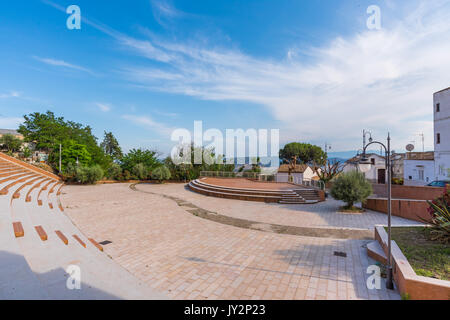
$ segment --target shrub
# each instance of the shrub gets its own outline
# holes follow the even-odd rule
[[[428,210],[431,216],[431,223],[433,227],[432,235],[434,240],[438,240],[442,242],[449,243],[450,241],[450,188],[447,188],[443,195],[431,202],[429,200],[428,202],[430,206]]]
[[[91,167],[80,166],[76,168],[76,170],[75,179],[82,184],[93,184],[103,178],[104,173],[102,169],[99,165],[95,165]]]
[[[171,178],[171,174],[169,169],[165,166],[161,166],[155,169],[154,169],[151,175],[152,179],[157,180],[160,182],[167,180]]]
[[[124,170],[122,176],[122,180],[125,180],[126,181],[131,179],[131,174],[128,170]]]
[[[365,201],[372,193],[372,188],[371,184],[367,181],[363,173],[356,171],[351,171],[353,172],[344,173],[338,176],[334,181],[333,185],[331,189],[331,194],[335,199],[339,200],[343,200],[347,204],[345,209],[352,209],[354,204],[354,203],[361,202]]]
[[[119,164],[115,163],[112,163],[107,172],[107,176],[109,179],[120,180],[122,179],[122,169]]]
[[[144,164],[140,163],[139,163],[135,165],[132,170],[133,175],[139,180],[145,180],[148,178],[149,174],[149,172],[147,168]]]

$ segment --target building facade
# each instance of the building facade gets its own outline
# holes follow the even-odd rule
[[[367,157],[371,163],[370,168],[367,172],[364,173],[366,179],[373,183],[383,184],[387,183],[386,161],[385,157],[375,154],[366,154],[366,158]],[[344,164],[343,172],[358,171],[359,169],[359,164],[362,156],[359,155],[355,157],[346,161],[345,166]]]
[[[434,174],[436,180],[450,180],[450,88],[448,88],[435,93],[433,97],[434,105],[434,127],[435,165]]]
[[[404,164],[404,185],[411,186],[423,186],[428,184],[435,180],[435,169],[434,152],[408,152],[403,162]]]

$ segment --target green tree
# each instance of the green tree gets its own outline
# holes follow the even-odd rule
[[[159,181],[160,183],[165,180],[167,180],[171,178],[171,174],[169,169],[165,166],[161,166],[153,170],[151,175],[152,179]]]
[[[112,159],[116,160],[120,159],[123,155],[121,148],[117,140],[114,135],[110,132],[105,131],[104,134],[104,138],[100,146],[106,155],[110,156]]]
[[[104,171],[102,169],[99,165],[95,165],[90,167],[84,166],[79,166],[76,168],[76,172],[75,179],[79,182],[83,184],[94,184],[98,181],[102,179],[104,175]]]
[[[140,180],[145,180],[147,179],[149,175],[149,171],[147,167],[143,164],[141,163],[134,165],[132,172],[135,177]]]
[[[112,163],[110,167],[108,168],[107,175],[109,179],[120,180],[121,180],[122,176],[122,169],[119,164],[116,163]]]
[[[80,144],[73,140],[65,140],[62,144],[61,160],[63,172],[69,163],[75,164],[78,160],[79,165],[84,166],[90,166],[92,158],[85,145]],[[59,148],[51,154],[52,162],[59,162]]]
[[[5,134],[1,137],[0,138],[0,145],[4,145],[2,146],[9,152],[14,152],[19,151],[22,145],[22,140],[15,136],[11,134]]]
[[[356,171],[350,171],[352,172],[343,173],[338,176],[334,181],[333,185],[330,192],[333,198],[346,202],[346,209],[352,209],[355,203],[364,201],[373,193],[372,186],[370,183],[365,177],[363,173]]]
[[[36,149],[49,152],[49,164],[54,168],[58,168],[58,157],[54,153],[59,151],[59,144],[63,144],[66,140],[73,140],[77,144],[84,145],[91,157],[89,165],[98,164],[104,168],[108,168],[112,161],[103,151],[97,142],[97,138],[92,133],[92,129],[88,126],[83,125],[72,121],[65,121],[63,117],[56,117],[53,112],[49,111],[45,113],[36,112],[24,116],[25,122],[19,126],[19,132],[23,135],[26,142],[32,142],[36,143]]]
[[[280,158],[286,162],[291,161],[292,157],[296,156],[298,163],[310,164],[315,163],[318,165],[325,165],[327,158],[326,154],[320,147],[313,145],[305,143],[299,143],[296,142],[287,144],[284,148],[280,150],[279,154]]]
[[[120,159],[122,169],[127,171],[132,172],[135,165],[139,164],[143,164],[149,170],[153,170],[161,165],[160,161],[158,160],[159,152],[157,151],[141,149],[131,149],[127,154],[123,156],[121,160]]]

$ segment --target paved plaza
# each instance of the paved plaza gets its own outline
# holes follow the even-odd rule
[[[188,212],[176,202],[160,195],[172,195],[193,203],[200,207],[226,215],[284,224],[305,225],[319,227],[373,228],[374,224],[385,223],[387,215],[371,212],[357,215],[339,214],[335,211],[341,204],[333,199],[318,205],[298,205],[289,206],[212,198],[188,191],[183,184],[137,185],[134,192],[127,183],[90,186],[65,186],[61,199],[66,213],[82,232],[90,234],[100,241],[111,241],[103,248],[110,257],[152,288],[173,299],[400,299],[396,292],[386,290],[383,283],[380,290],[368,290],[366,286],[366,268],[375,262],[367,257],[365,246],[369,241],[305,237],[258,231],[226,225],[198,217]],[[394,224],[415,224],[407,220],[394,218]],[[343,252],[347,257],[337,256],[334,252]]]

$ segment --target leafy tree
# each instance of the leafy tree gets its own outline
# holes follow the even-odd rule
[[[103,151],[101,147],[97,144],[97,139],[92,133],[92,129],[88,126],[83,126],[82,124],[71,121],[65,121],[63,117],[56,117],[53,112],[49,111],[45,113],[36,112],[24,116],[25,122],[19,126],[18,131],[23,135],[26,142],[34,142],[36,145],[36,149],[49,152],[49,164],[58,169],[59,155],[55,157],[54,152],[59,152],[59,144],[64,144],[65,141],[72,140],[77,144],[84,145],[91,157],[89,165],[98,164],[104,168],[108,168],[112,161]]]
[[[104,131],[104,137],[103,141],[100,145],[106,155],[110,156],[112,159],[116,160],[120,159],[123,155],[121,148],[117,140],[113,134],[111,133],[113,132],[108,132]]]
[[[86,184],[93,184],[102,179],[104,175],[104,171],[102,169],[99,165],[95,165],[90,167],[84,166],[79,166],[76,168],[76,172],[75,179],[77,179],[79,183]]]
[[[14,152],[19,151],[22,145],[22,140],[15,136],[11,134],[5,134],[1,137],[0,138],[0,144],[4,146],[8,152]]]
[[[345,209],[352,209],[355,203],[365,201],[372,193],[372,186],[362,173],[355,170],[350,172],[339,175],[334,181],[333,185],[330,192],[333,197],[338,200],[343,200],[347,204]]]
[[[112,163],[110,167],[108,169],[107,174],[108,178],[112,179],[119,180],[122,178],[122,169],[119,164],[115,163]]]
[[[73,140],[65,140],[62,144],[61,160],[63,172],[69,163],[75,164],[78,159],[78,163],[83,166],[88,166],[91,162],[92,158],[85,145],[77,143]],[[55,163],[59,162],[59,148],[53,152],[49,158],[51,162]]]
[[[192,144],[187,146],[189,150],[189,154],[184,158],[183,152],[186,146],[180,146],[175,161],[172,157],[168,157],[163,161],[170,171],[172,179],[177,180],[190,180],[197,179],[200,175],[200,171],[215,171],[232,172],[234,169],[234,164],[229,164],[223,163],[224,155],[216,155],[213,149],[207,149],[204,147],[196,147]],[[195,154],[202,154],[202,162],[198,164],[195,163]],[[182,160],[184,160],[189,163],[183,163]]]
[[[23,148],[22,154],[24,159],[27,159],[31,157],[32,156],[32,152],[29,147],[24,147],[26,148]]]
[[[325,152],[321,148],[317,146],[305,143],[298,143],[294,142],[288,144],[279,152],[280,158],[287,162],[291,161],[292,157],[297,156],[297,162],[307,164],[311,163],[315,163],[319,165],[325,165],[327,157]]]
[[[127,171],[132,172],[135,165],[142,164],[150,170],[153,170],[161,165],[160,161],[158,160],[159,152],[157,151],[141,149],[131,149],[127,154],[122,157],[121,161],[121,165],[122,169]]]
[[[147,167],[143,164],[141,163],[134,165],[132,172],[135,177],[140,180],[145,180],[147,179],[149,175],[149,171]]]
[[[171,174],[169,170],[166,166],[161,166],[153,170],[151,175],[152,179],[157,180],[161,183],[162,181],[167,180],[171,178]]]

